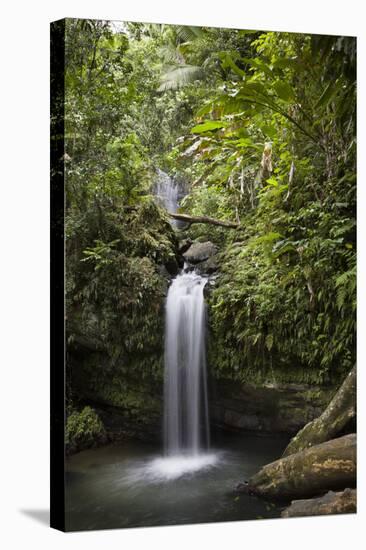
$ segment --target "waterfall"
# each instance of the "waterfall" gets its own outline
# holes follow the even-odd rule
[[[165,363],[164,408],[164,434],[166,455],[173,456],[182,454],[197,455],[209,446],[209,434],[205,344],[206,311],[203,292],[207,279],[193,272],[187,273],[183,272],[174,279],[169,289],[166,306]]]
[[[178,183],[162,170],[158,169],[157,171],[158,177],[155,186],[155,194],[159,202],[170,212],[175,213],[178,207],[178,202],[179,188]]]

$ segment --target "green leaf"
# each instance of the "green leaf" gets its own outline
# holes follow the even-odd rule
[[[253,96],[260,94],[258,95],[263,96],[266,98],[270,99],[268,95],[267,91],[264,85],[259,82],[251,80],[240,86],[240,94],[245,93],[243,94],[255,95]]]
[[[275,178],[271,177],[266,180],[266,182],[270,185],[276,187],[278,187],[278,182]]]
[[[276,136],[277,138],[277,129],[272,126],[266,125],[262,125],[260,128],[263,133],[272,139],[274,139]]]
[[[287,102],[293,101],[295,98],[294,92],[291,86],[285,81],[278,81],[274,82],[273,87],[278,97],[283,100]]]
[[[276,59],[273,63],[273,67],[280,69],[294,69],[298,70],[303,67],[299,62],[297,59],[279,58],[281,59]]]
[[[221,59],[222,66],[225,70],[225,68],[230,68],[235,74],[241,78],[242,78],[246,75],[245,71],[238,67],[238,66],[235,62],[229,52],[222,52],[218,55]]]
[[[295,246],[292,242],[280,241],[279,242],[275,244],[272,250],[273,256],[275,258],[277,258],[284,254],[288,252],[296,252],[297,250]]]
[[[274,339],[273,334],[268,334],[265,339],[265,344],[269,352],[272,348],[273,347],[273,343]]]
[[[272,78],[273,78],[273,73],[270,67],[262,60],[258,58],[243,58],[242,60],[246,63],[250,64],[253,67],[264,72],[266,74]]]
[[[211,101],[205,104],[195,112],[198,117],[209,114],[212,111],[214,103]]]
[[[341,81],[339,79],[335,81],[337,82],[332,81],[330,82],[323,92],[315,106],[314,109],[316,109],[329,103],[333,97],[338,91],[341,85]]]
[[[250,138],[241,138],[233,142],[236,148],[237,147],[243,147],[247,148],[248,147],[256,149],[260,151],[264,150],[263,149],[263,146],[258,145],[254,143],[253,142]]]
[[[206,121],[205,123],[197,125],[191,129],[191,133],[200,134],[198,133],[203,133],[214,130],[222,128],[226,126],[225,122],[221,121]]]

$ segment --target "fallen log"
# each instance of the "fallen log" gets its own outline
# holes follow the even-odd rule
[[[290,455],[299,451],[324,442],[336,437],[351,419],[355,417],[356,413],[356,366],[350,372],[324,412],[317,418],[304,426],[290,442],[283,453],[284,457]]]
[[[239,223],[222,220],[218,220],[210,217],[204,216],[192,216],[185,214],[181,214],[168,212],[168,215],[174,219],[185,222],[191,225],[195,223],[202,223],[220,226],[227,228],[231,228],[236,229],[239,227]]]
[[[357,505],[356,490],[348,488],[341,492],[335,492],[331,491],[320,497],[311,499],[295,500],[291,502],[291,505],[281,512],[281,516],[286,518],[293,517],[299,517],[323,515],[339,514],[356,513],[357,509]]]
[[[317,496],[330,490],[341,490],[347,487],[356,487],[356,434],[350,434],[321,444],[280,459],[265,466],[247,482],[237,487],[238,491],[275,500]]]

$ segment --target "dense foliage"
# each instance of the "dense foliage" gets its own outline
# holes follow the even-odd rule
[[[217,214],[224,217],[226,205],[228,215],[240,217],[243,229],[229,241],[223,255],[222,274],[219,285],[212,298],[213,348],[212,362],[219,372],[248,380],[264,376],[272,380],[301,380],[321,383],[336,378],[355,362],[355,296],[356,274],[355,237],[356,162],[355,151],[355,56],[353,39],[324,37],[320,39],[307,36],[266,33],[253,42],[253,57],[233,67],[233,81],[201,109],[200,114],[208,113],[192,130],[194,137],[189,139],[189,148],[195,156],[195,169],[200,172],[200,190],[196,194],[196,209],[201,205],[207,213],[207,199],[204,195],[204,188],[219,195]]]
[[[67,323],[70,355],[78,354],[79,361],[71,361],[69,396],[74,400],[93,397],[122,407],[136,409],[149,400],[150,380],[162,382],[163,308],[168,276],[177,270],[177,231],[172,229],[163,210],[156,205],[151,195],[157,167],[165,170],[189,184],[189,192],[180,205],[184,212],[240,222],[238,230],[195,225],[185,233],[194,238],[215,240],[220,245],[220,272],[209,300],[210,338],[210,367],[215,376],[255,382],[276,381],[323,383],[338,379],[355,362],[355,307],[356,261],[355,216],[356,186],[355,95],[355,40],[351,38],[142,24],[115,25],[107,22],[68,20],[66,36],[66,143],[65,154],[67,197],[66,237],[67,245]],[[135,389],[145,381],[147,386],[141,394]]]
[[[176,238],[163,210],[156,205],[149,194],[155,175],[155,167],[151,160],[151,148],[156,153],[164,148],[169,132],[166,127],[157,125],[157,116],[167,107],[158,93],[159,73],[155,66],[157,55],[155,42],[129,41],[125,32],[116,33],[107,22],[69,20],[66,31],[66,99],[65,106],[66,140],[65,155],[67,200],[66,227],[67,281],[67,329],[69,358],[68,395],[76,405],[80,399],[91,398],[130,408],[142,401],[148,401],[142,393],[144,377],[162,380],[163,306],[167,283],[167,271],[176,272]],[[176,104],[172,104],[165,112],[167,126]],[[106,361],[99,352],[108,353]]]
[[[72,411],[68,416],[66,426],[65,437],[66,451],[69,453],[79,450],[95,446],[106,441],[106,433],[103,425],[99,417],[91,407],[84,407],[80,412]]]

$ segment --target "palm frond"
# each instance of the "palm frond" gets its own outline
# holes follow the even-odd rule
[[[200,27],[190,26],[185,26],[179,25],[175,27],[175,30],[177,35],[183,42],[187,42],[192,41],[198,38],[203,38],[205,34],[204,30]]]
[[[161,24],[150,23],[144,25],[150,36],[151,37],[153,38],[158,36],[162,34],[163,32],[163,25]]]
[[[161,84],[158,89],[158,91],[165,91],[173,89],[178,89],[204,77],[204,72],[201,66],[185,65],[181,65],[181,66],[173,68],[169,70],[163,75],[161,80]]]
[[[178,48],[171,44],[166,44],[161,46],[158,51],[160,56],[163,60],[165,65],[174,65],[184,63],[184,59],[181,53]]]

